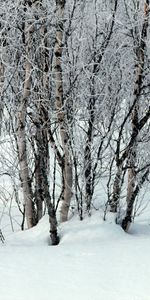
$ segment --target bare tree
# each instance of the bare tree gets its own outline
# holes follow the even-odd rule
[[[23,33],[22,34],[25,52],[25,64],[24,62],[25,74],[24,85],[22,98],[19,104],[17,116],[18,121],[17,128],[17,133],[18,151],[20,170],[20,175],[22,184],[23,192],[25,207],[25,211],[28,228],[30,228],[36,224],[34,212],[33,194],[31,185],[31,181],[29,171],[28,161],[27,154],[26,131],[26,118],[27,108],[31,87],[31,78],[32,66],[30,61],[31,49],[32,38],[33,30],[33,25],[30,21],[25,20],[22,26]],[[24,12],[28,12],[28,5],[24,2]]]
[[[67,221],[69,208],[72,195],[72,162],[69,144],[69,134],[67,128],[67,120],[66,103],[70,99],[64,99],[63,84],[62,64],[61,60],[62,58],[63,44],[64,22],[64,18],[65,0],[61,1],[62,0],[56,0],[56,10],[57,22],[56,37],[56,41],[54,53],[55,57],[55,72],[56,94],[56,106],[58,122],[59,126],[62,145],[63,152],[63,156],[62,177],[63,177],[62,181],[63,187],[62,204],[60,214],[60,218],[62,222]]]
[[[139,120],[139,114],[140,102],[142,87],[144,76],[145,53],[146,43],[148,24],[148,4],[149,3],[145,2],[144,7],[144,18],[141,30],[141,33],[139,30],[138,20],[139,4],[139,0],[134,4],[136,5],[135,10],[136,12],[134,17],[135,25],[132,32],[132,37],[134,41],[135,57],[135,81],[133,89],[133,102],[124,118],[119,131],[116,150],[116,160],[117,170],[114,182],[112,199],[110,203],[111,209],[112,212],[116,212],[119,204],[119,200],[121,191],[121,182],[123,174],[123,169],[126,168],[128,169],[128,178],[127,197],[126,202],[128,205],[134,189],[136,178],[136,162],[137,142],[137,138],[140,132],[145,124],[149,118],[149,113],[143,116],[143,120]],[[127,122],[131,117],[131,124],[132,130],[129,142],[122,154],[120,156],[121,150],[121,143],[124,129]]]

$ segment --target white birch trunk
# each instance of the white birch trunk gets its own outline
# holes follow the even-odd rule
[[[33,204],[32,199],[32,190],[30,177],[29,172],[27,153],[26,132],[25,133],[26,121],[26,116],[27,104],[28,98],[30,94],[31,84],[31,68],[32,70],[31,64],[29,61],[28,56],[30,51],[31,33],[28,27],[27,23],[24,30],[25,34],[26,52],[25,73],[25,79],[24,83],[23,96],[20,105],[18,109],[18,116],[17,114],[18,125],[17,134],[19,163],[21,180],[22,184],[23,193],[25,208],[25,212],[28,229],[35,225],[34,216]]]
[[[0,133],[1,135],[2,123],[2,118],[3,110],[4,104],[3,106],[3,102],[2,98],[3,100],[2,94],[3,96],[3,92],[4,76],[4,66],[2,62],[0,62]]]
[[[71,157],[69,149],[69,135],[67,131],[66,120],[65,121],[66,113],[64,108],[63,89],[63,83],[62,72],[61,61],[62,55],[63,27],[63,20],[64,16],[65,0],[56,0],[56,10],[58,21],[56,33],[56,37],[55,52],[54,50],[55,56],[55,71],[56,93],[56,103],[57,115],[60,131],[61,140],[62,144],[64,161],[62,168],[63,168],[63,199],[61,208],[60,213],[60,219],[62,222],[67,221],[70,204],[72,193],[72,164]]]
[[[27,62],[26,65],[26,70],[24,87],[22,103],[20,105],[18,112],[18,130],[17,134],[18,144],[19,158],[20,174],[22,183],[23,195],[24,197],[25,211],[27,223],[28,228],[30,228],[34,225],[33,222],[33,215],[32,196],[32,192],[30,179],[29,172],[27,157],[26,140],[25,127],[26,107],[26,102],[30,92],[30,85],[31,67],[29,62]]]

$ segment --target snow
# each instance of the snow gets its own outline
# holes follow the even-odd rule
[[[126,234],[119,225],[115,225],[114,218],[111,214],[107,216],[107,221],[104,222],[99,212],[97,212],[91,217],[87,217],[81,222],[75,216],[66,223],[59,225],[59,231],[61,238],[59,246],[50,246],[48,234],[48,219],[46,215],[35,228],[5,236],[6,240],[4,244],[0,244],[0,300],[66,300],[150,300],[150,288],[149,282],[150,274],[150,261],[149,257],[150,245],[150,227],[147,220],[141,219],[131,227],[130,233]]]

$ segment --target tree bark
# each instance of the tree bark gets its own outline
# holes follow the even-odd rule
[[[56,40],[54,53],[55,55],[55,73],[56,95],[56,99],[55,103],[57,112],[57,117],[59,126],[62,145],[63,153],[63,163],[62,167],[63,181],[63,190],[62,205],[60,211],[60,218],[61,222],[67,221],[68,217],[68,213],[70,205],[72,194],[72,161],[70,152],[69,141],[69,134],[67,128],[68,124],[67,123],[67,112],[65,107],[67,103],[64,103],[63,88],[62,66],[61,62],[62,56],[63,46],[64,20],[64,12],[66,0],[56,0],[56,9],[57,21]],[[68,101],[70,100],[65,100]]]
[[[122,169],[122,165],[118,165],[117,168],[117,173],[116,173],[114,182],[113,187],[113,195],[111,200],[109,204],[110,204],[110,211],[114,213],[118,212],[117,211],[117,210],[119,203],[120,196],[121,190],[121,181]]]
[[[132,113],[131,117],[132,129],[132,135],[135,136],[134,144],[133,145],[129,152],[128,157],[128,163],[129,167],[128,172],[128,178],[127,195],[126,199],[127,203],[126,215],[122,223],[122,227],[125,231],[129,231],[128,230],[132,221],[132,214],[134,202],[137,194],[137,192],[135,188],[136,180],[136,171],[137,141],[137,137],[139,129],[139,119],[138,115],[139,107],[139,100],[141,92],[141,87],[143,80],[142,76],[143,74],[145,58],[145,54],[146,42],[148,26],[149,5],[149,1],[147,0],[146,0],[144,4],[144,19],[143,24],[140,41],[139,45],[136,48],[136,77],[134,91],[134,98],[138,100],[137,101]],[[135,28],[137,36],[137,42],[139,39],[138,32],[138,28],[137,31]]]
[[[142,186],[148,177],[150,171],[149,168],[148,168],[143,175],[139,184],[137,184],[130,198],[130,201],[129,201],[127,206],[126,213],[125,217],[122,222],[122,227],[124,231],[128,232],[128,231],[130,227],[130,225],[132,221],[132,215],[134,203],[137,196]]]
[[[2,96],[3,92],[4,76],[4,66],[2,62],[0,60],[0,134],[1,136],[2,124],[3,106],[4,107],[2,99],[4,98]],[[1,43],[1,39],[0,41]]]
[[[20,175],[22,184],[24,200],[25,207],[25,211],[27,223],[28,228],[30,228],[34,225],[33,202],[32,203],[33,196],[32,192],[31,183],[29,172],[28,162],[27,155],[26,134],[25,132],[26,120],[25,121],[26,115],[26,102],[30,92],[30,78],[31,68],[30,63],[26,62],[25,77],[25,82],[24,87],[23,98],[18,111],[18,128],[17,132],[18,148],[19,154],[18,152],[19,157]]]
[[[85,178],[85,199],[87,212],[90,214],[92,197],[93,197],[94,188],[93,175],[92,158],[92,154],[93,134],[94,129],[95,113],[95,108],[96,98],[94,94],[95,94],[95,82],[93,78],[92,82],[92,93],[91,97],[89,101],[89,105],[88,107],[89,113],[88,128],[86,141],[84,153],[85,167],[85,172],[84,170]],[[93,71],[93,77],[95,76],[95,71]]]
[[[21,101],[18,110],[17,118],[18,126],[17,131],[18,153],[19,158],[20,174],[23,192],[24,201],[25,207],[25,212],[27,223],[28,228],[30,228],[35,225],[34,205],[32,199],[33,201],[33,196],[30,177],[29,172],[28,160],[27,155],[27,151],[26,134],[25,130],[26,124],[26,118],[27,102],[30,94],[31,84],[31,75],[32,67],[28,57],[30,52],[31,40],[31,32],[29,28],[29,24],[26,23],[23,29],[23,40],[25,48],[26,55],[25,68],[25,76],[23,92],[22,100]]]

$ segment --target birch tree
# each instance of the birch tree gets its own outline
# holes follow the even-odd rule
[[[144,79],[144,68],[145,52],[146,42],[148,23],[148,15],[144,14],[144,18],[141,30],[139,24],[139,20],[137,16],[141,8],[139,5],[139,1],[137,1],[134,8],[136,12],[134,15],[134,24],[135,26],[131,32],[134,43],[135,67],[135,82],[133,87],[132,102],[121,124],[119,132],[117,141],[116,154],[116,160],[117,170],[114,182],[112,200],[110,204],[111,206],[111,211],[116,212],[119,202],[121,191],[121,184],[123,173],[123,169],[128,169],[128,177],[127,200],[127,204],[134,189],[135,173],[136,158],[137,148],[137,139],[140,131],[142,131],[145,124],[149,118],[149,113],[142,116],[144,118],[139,119],[140,102],[141,94],[141,89]],[[131,128],[132,128],[130,137],[129,142],[126,146],[125,151],[121,150],[122,146],[121,147],[123,132],[127,123],[131,118]]]
[[[139,32],[137,26],[135,28],[135,34],[134,32],[136,44],[135,47],[135,63],[136,67],[135,76],[136,77],[135,81],[135,85],[133,94],[136,101],[131,117],[132,129],[132,135],[137,136],[139,121],[139,112],[140,100],[141,88],[144,77],[144,71],[146,44],[148,25],[149,5],[149,1],[145,1],[144,6],[143,12],[144,14],[143,23],[140,36],[139,38]],[[128,230],[129,225],[131,222],[132,212],[133,206],[134,200],[133,202],[133,197],[136,181],[136,169],[137,143],[137,139],[135,136],[135,139],[134,144],[129,152],[128,159],[128,175],[127,198],[126,197],[127,204],[127,211],[125,219],[123,221],[122,226],[124,230]],[[136,9],[138,12],[139,8],[139,2],[138,0]],[[147,175],[147,170],[146,173]]]
[[[23,30],[22,36],[24,45],[25,53],[25,64],[24,62],[25,75],[23,91],[23,95],[18,108],[18,114],[17,118],[18,120],[17,131],[18,147],[18,151],[20,170],[20,175],[22,183],[23,192],[26,218],[28,227],[29,228],[33,227],[36,223],[34,213],[34,209],[33,196],[29,171],[28,161],[27,154],[26,131],[26,121],[27,107],[30,94],[31,86],[31,78],[32,66],[30,60],[32,39],[33,29],[33,24],[26,20],[26,15],[28,12],[28,6],[24,2],[24,7],[23,7],[25,15],[25,19],[24,23],[22,24]]]
[[[69,208],[72,194],[72,161],[69,146],[69,134],[67,128],[67,117],[66,108],[67,104],[66,103],[70,99],[64,99],[63,86],[62,61],[61,63],[62,56],[63,46],[64,22],[64,13],[66,1],[56,0],[56,13],[57,19],[56,38],[56,42],[54,51],[55,59],[55,72],[56,94],[56,101],[55,106],[56,104],[57,115],[60,132],[61,139],[63,152],[62,181],[63,188],[62,204],[60,214],[60,218],[62,222],[67,221]]]

